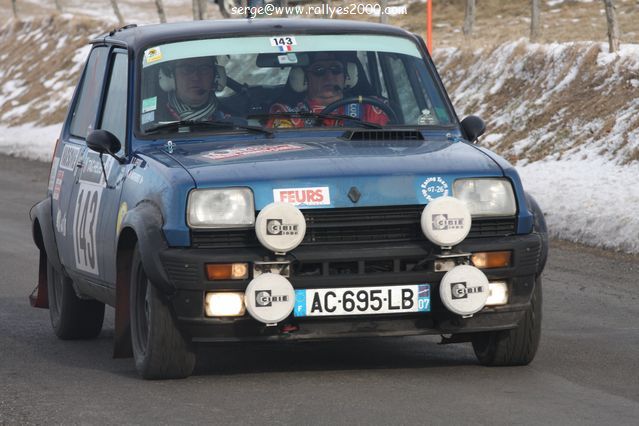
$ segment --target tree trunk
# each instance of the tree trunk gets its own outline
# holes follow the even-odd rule
[[[60,0],[54,0],[54,2],[56,9],[59,13],[62,13],[63,11],[62,6]]]
[[[386,0],[381,0],[380,3],[381,12],[380,17],[380,22],[383,24],[387,24],[388,22],[388,17],[384,12],[384,11],[388,5],[388,1]]]
[[[540,0],[531,0],[531,22],[530,37],[531,41],[537,41],[541,35],[540,9]]]
[[[18,20],[18,16],[17,9],[16,0],[12,0],[12,10],[14,19]]]
[[[200,6],[199,0],[192,0],[192,6],[193,16],[193,20],[199,20],[200,18],[199,6]]]
[[[199,0],[199,4],[200,20],[206,20],[208,16],[207,12],[207,8],[208,4],[207,5],[207,0]]]
[[[616,7],[613,0],[603,0],[605,5],[608,30],[609,48],[610,53],[616,53],[619,49],[619,26],[616,11]]]
[[[464,18],[463,32],[464,36],[470,36],[472,33],[475,19],[476,9],[476,0],[467,0],[466,3],[465,20]]]
[[[160,21],[162,23],[166,23],[166,17],[162,0],[155,0],[155,3]]]
[[[123,25],[124,24],[124,20],[120,12],[118,5],[117,0],[110,0],[114,13],[116,16],[118,20],[119,25]]]

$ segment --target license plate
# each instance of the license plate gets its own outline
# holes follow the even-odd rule
[[[430,284],[424,284],[414,285],[344,288],[316,289],[300,289],[295,291],[296,297],[294,312],[294,317],[383,314],[391,314],[417,312],[430,312]]]

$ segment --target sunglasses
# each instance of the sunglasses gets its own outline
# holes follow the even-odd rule
[[[337,65],[323,66],[315,66],[311,67],[308,71],[312,74],[317,77],[324,77],[329,71],[333,75],[338,75],[343,74],[344,70],[343,66],[336,64]]]

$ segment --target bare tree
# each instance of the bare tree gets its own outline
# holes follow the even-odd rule
[[[196,20],[202,20],[207,19],[207,0],[192,0],[193,16],[195,21]]]
[[[465,16],[463,28],[463,34],[466,36],[472,35],[475,18],[476,12],[476,0],[467,0],[466,5]]]
[[[159,18],[161,23],[166,23],[166,17],[162,0],[155,0],[155,3]]]
[[[199,0],[199,4],[200,4],[199,8],[200,14],[200,19],[202,20],[206,20],[208,16],[207,11],[207,7],[208,5],[207,0]]]
[[[381,0],[380,3],[381,12],[380,17],[380,22],[384,24],[387,24],[388,22],[388,16],[383,12],[385,11],[387,6],[388,6],[388,1],[386,0]]]
[[[541,35],[540,7],[540,0],[531,0],[531,22],[530,37],[531,41],[537,41]]]
[[[616,7],[613,0],[603,0],[605,5],[607,22],[608,31],[609,47],[609,51],[612,53],[619,51],[619,26],[616,11]]]
[[[120,25],[122,25],[124,24],[124,20],[120,12],[118,5],[117,0],[110,0],[114,13],[116,16]]]
[[[12,0],[12,8],[13,16],[16,20],[18,19],[18,15],[17,10],[16,0]]]

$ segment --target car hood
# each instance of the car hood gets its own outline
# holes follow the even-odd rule
[[[461,177],[503,176],[503,171],[494,161],[475,147],[445,134],[428,136],[426,140],[411,140],[353,141],[325,138],[282,138],[251,141],[241,140],[226,143],[198,141],[176,143],[169,154],[191,174],[198,188],[227,187],[250,187],[254,193],[257,210],[274,201],[292,202],[302,208],[347,207],[389,205],[425,204],[433,198],[444,195],[452,195],[452,182]]]

